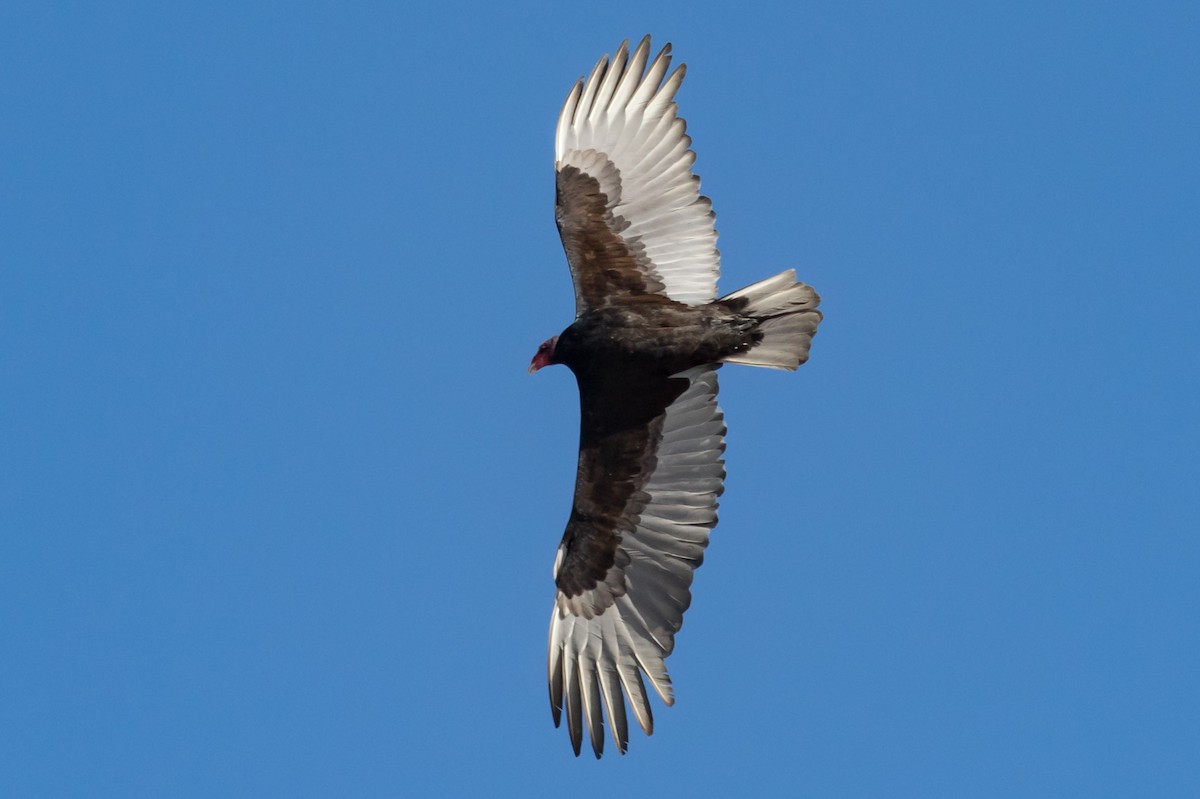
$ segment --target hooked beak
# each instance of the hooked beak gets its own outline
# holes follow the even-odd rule
[[[558,337],[556,336],[542,343],[533,357],[528,370],[528,374],[532,374],[542,368],[555,362],[554,357],[555,347]]]

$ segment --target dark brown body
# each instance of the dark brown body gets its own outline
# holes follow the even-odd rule
[[[559,336],[554,353],[554,361],[567,365],[581,380],[606,382],[612,378],[630,386],[637,385],[631,378],[631,372],[648,370],[656,376],[666,377],[692,367],[719,362],[725,357],[748,350],[762,338],[754,332],[757,320],[736,313],[737,300],[730,302],[717,301],[704,306],[692,307],[658,295],[639,295],[607,307],[585,311]]]

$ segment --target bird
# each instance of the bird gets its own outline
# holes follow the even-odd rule
[[[666,663],[690,602],[693,573],[702,563],[724,485],[725,421],[717,400],[719,367],[727,362],[792,371],[805,362],[822,316],[819,295],[789,270],[718,298],[716,291],[720,262],[711,200],[700,194],[694,153],[675,99],[687,66],[671,70],[670,43],[652,59],[649,35],[630,53],[628,40],[573,84],[560,113],[555,134],[556,220],[574,286],[577,313],[569,327],[540,345],[528,366],[531,374],[556,363],[567,366],[576,377],[580,398],[580,438],[573,503],[553,567],[555,587],[547,659],[549,696],[555,727],[565,720],[574,754],[579,757],[585,726],[596,758],[603,754],[605,715],[616,747],[625,755],[629,741],[628,707],[647,736],[654,731],[646,681],[667,707],[675,702]]]

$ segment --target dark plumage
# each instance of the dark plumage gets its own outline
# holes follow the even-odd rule
[[[529,369],[566,364],[577,378],[582,409],[575,498],[555,564],[556,600],[551,622],[548,670],[552,711],[557,726],[565,705],[572,746],[579,755],[585,725],[597,758],[603,752],[603,705],[621,752],[629,742],[625,698],[647,735],[653,730],[643,674],[666,704],[674,702],[665,664],[690,601],[692,574],[702,561],[723,486],[724,419],[716,402],[718,365],[731,362],[792,370],[805,361],[821,316],[816,293],[788,271],[715,300],[719,263],[711,207],[690,167],[695,158],[674,101],[685,68],[668,75],[669,45],[650,63],[648,36],[630,56],[625,43],[611,62],[602,58],[587,81],[578,81],[563,107],[556,136],[556,219],[575,286],[576,320],[558,336],[541,345]]]

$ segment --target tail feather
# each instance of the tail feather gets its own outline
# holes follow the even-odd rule
[[[796,270],[788,270],[725,296],[719,301],[729,305],[740,314],[758,320],[754,332],[761,335],[761,341],[746,351],[725,357],[722,361],[780,369],[794,370],[808,359],[811,342],[823,317],[817,307],[821,299],[810,286],[796,281]]]

